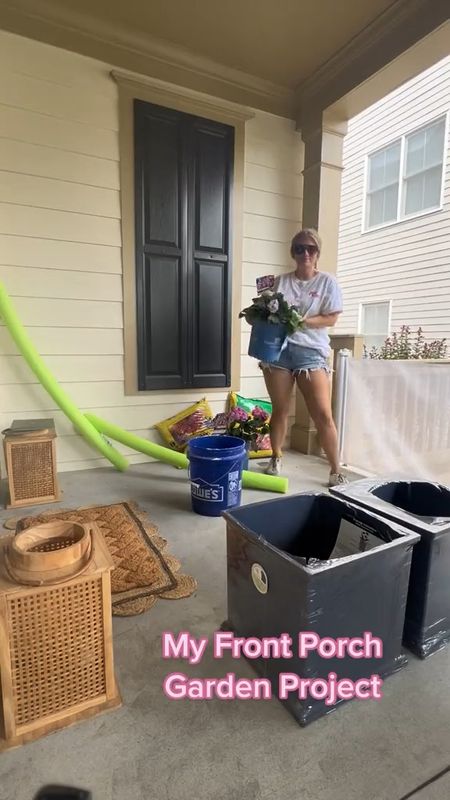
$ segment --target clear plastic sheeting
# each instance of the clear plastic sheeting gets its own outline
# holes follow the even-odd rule
[[[450,361],[427,362],[418,360],[394,361],[367,359],[360,360],[349,358],[347,371],[345,413],[342,435],[342,463],[370,474],[400,477],[413,474],[416,478],[450,485]]]

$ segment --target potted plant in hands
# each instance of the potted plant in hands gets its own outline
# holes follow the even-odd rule
[[[270,290],[266,290],[257,297],[253,298],[252,305],[240,311],[239,317],[244,318],[252,327],[248,355],[269,363],[277,361],[281,352],[286,336],[303,327],[303,318],[295,307],[288,304],[281,292],[274,292]]]
[[[228,415],[226,429],[227,435],[239,437],[246,442],[247,450],[247,454],[246,459],[243,465],[243,469],[248,469],[248,455],[250,450],[258,450],[258,444],[261,439],[269,433],[269,415],[266,411],[256,405],[250,414],[243,409],[238,407],[232,408]]]

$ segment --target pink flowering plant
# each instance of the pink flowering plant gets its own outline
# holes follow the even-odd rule
[[[229,435],[238,437],[247,442],[251,449],[256,449],[257,441],[269,432],[269,416],[267,412],[258,406],[255,406],[250,414],[243,409],[235,406],[228,414],[226,433]]]
[[[281,292],[274,292],[270,290],[266,290],[257,297],[252,299],[252,305],[242,310],[239,315],[240,318],[245,317],[248,324],[252,325],[257,321],[261,320],[270,323],[284,325],[289,335],[303,327],[303,318],[299,313],[295,306],[289,305]]]
[[[447,346],[445,338],[440,340],[426,341],[424,336],[423,329],[419,327],[416,334],[412,333],[410,326],[402,325],[399,333],[393,332],[384,342],[379,348],[373,347],[369,352],[364,345],[364,358],[388,360],[425,359],[441,359],[446,358]],[[415,339],[411,339],[411,335],[415,335]]]

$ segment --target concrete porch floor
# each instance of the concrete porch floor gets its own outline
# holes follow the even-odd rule
[[[139,617],[114,618],[114,641],[116,672],[124,706],[27,745],[0,755],[0,800],[31,800],[39,787],[51,782],[89,788],[95,800],[279,800],[402,800],[406,795],[414,800],[443,800],[450,797],[450,771],[416,793],[415,789],[450,765],[450,649],[442,651],[423,663],[410,654],[408,667],[385,681],[382,701],[349,702],[303,730],[277,701],[170,701],[163,695],[162,681],[170,671],[185,671],[184,663],[161,660],[161,632],[186,630],[196,636],[212,636],[226,617],[225,521],[197,516],[190,511],[189,487],[185,473],[159,463],[132,466],[124,475],[109,469],[61,474],[62,508],[132,499],[145,509],[169,543],[168,550],[182,561],[182,570],[198,578],[196,595],[184,600],[159,600],[152,610]],[[328,471],[322,460],[288,453],[284,459],[291,492],[324,489]],[[188,671],[197,677],[222,676],[232,670],[240,677],[255,677],[245,660],[214,660],[208,647],[201,663]],[[43,509],[5,510],[2,504],[0,522]],[[273,498],[271,494],[244,490],[244,503]],[[261,469],[263,462],[255,461],[254,469]]]

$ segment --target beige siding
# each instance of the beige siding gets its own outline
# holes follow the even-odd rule
[[[410,325],[414,330],[421,325],[427,338],[450,337],[450,130],[447,126],[443,209],[368,232],[363,232],[364,187],[366,158],[368,154],[387,145],[399,137],[449,112],[450,106],[450,57],[436,65],[351,121],[344,145],[344,169],[342,185],[338,278],[343,291],[345,310],[336,328],[336,332],[357,332],[360,303],[374,301],[392,301],[391,330],[398,330],[402,324]]]
[[[161,442],[153,424],[201,398],[203,392],[158,392],[134,397],[124,395],[122,280],[117,90],[108,65],[2,32],[0,36],[0,275],[37,350],[67,393],[82,410],[88,410],[148,439]],[[271,272],[278,273],[289,266],[288,243],[301,218],[301,191],[302,147],[293,123],[260,112],[247,125],[245,159],[243,303],[253,296],[256,277]],[[4,326],[0,325],[0,431],[16,417],[53,416],[57,425],[58,468],[62,471],[107,465],[78,435],[28,368]],[[234,388],[249,396],[266,397],[266,390],[255,361],[247,357],[248,328],[242,324],[241,385]],[[224,410],[226,392],[208,395],[214,412]],[[145,457],[118,446],[134,463],[144,461]]]
[[[268,115],[259,114],[247,123],[246,136],[246,158],[245,181],[242,306],[248,305],[255,294],[256,278],[268,274],[278,275],[290,268],[292,263],[289,254],[290,239],[300,227],[302,211],[302,189],[303,147],[300,134],[296,132],[294,123]],[[267,398],[267,392],[262,375],[256,360],[248,357],[247,352],[250,334],[248,325],[242,320],[241,354],[241,394],[257,398]],[[290,424],[296,409],[293,400]]]

